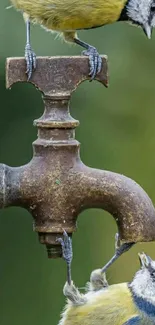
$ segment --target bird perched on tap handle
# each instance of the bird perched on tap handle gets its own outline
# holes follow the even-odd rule
[[[27,37],[25,49],[25,55],[27,67],[27,71],[28,79],[30,79],[32,75],[32,71],[36,68],[36,57],[31,47],[30,40],[30,22],[38,23],[47,29],[62,34],[65,41],[75,43],[84,48],[83,54],[89,57],[90,72],[89,74],[92,81],[101,70],[102,66],[102,60],[96,48],[79,39],[77,35],[78,30],[90,29],[99,27],[119,21],[124,21],[129,22],[141,27],[149,39],[151,37],[152,29],[155,25],[155,0],[78,0],[10,0],[14,7],[22,12],[26,23],[26,35]]]
[[[67,298],[67,304],[62,314],[61,320],[58,325],[155,325],[155,262],[150,257],[143,253],[139,254],[141,268],[136,273],[130,283],[124,283],[109,285],[106,279],[105,272],[110,265],[123,253],[132,247],[134,243],[120,245],[118,236],[116,239],[117,243],[115,257],[104,267],[91,272],[90,281],[86,288],[86,293],[82,294],[74,284],[71,278],[72,245],[70,238],[64,230],[63,239],[58,239],[62,246],[63,257],[67,264],[67,281],[63,289],[64,294]]]

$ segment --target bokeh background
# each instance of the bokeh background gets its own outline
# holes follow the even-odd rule
[[[108,54],[110,73],[110,86],[107,90],[100,84],[96,82],[84,82],[72,96],[71,111],[73,117],[80,120],[80,126],[77,130],[76,137],[81,143],[81,156],[84,163],[90,166],[122,173],[138,182],[147,192],[155,204],[155,32],[151,41],[146,39],[141,30],[123,23],[117,23],[112,25],[90,31],[84,31],[79,33],[82,39],[96,46],[100,53]],[[47,260],[45,248],[39,244],[37,234],[32,232],[32,218],[28,212],[20,208],[11,208],[0,211],[0,325],[42,325],[57,324],[65,301],[63,295],[62,290],[66,277],[66,268],[63,260]],[[40,95],[31,84],[17,84],[10,90],[5,90],[5,58],[11,56],[23,56],[25,43],[25,26],[21,14],[12,9],[5,10],[9,4],[8,0],[0,0],[0,105],[1,109],[0,126],[0,162],[13,166],[17,166],[27,163],[32,157],[32,143],[36,138],[36,130],[33,126],[33,120],[42,115],[43,107]],[[115,222],[110,215],[100,210],[89,210],[80,215],[78,221],[78,230],[73,238],[74,259],[73,264],[73,278],[78,287],[83,287],[89,277],[90,271],[105,264],[114,252],[114,237],[116,230]],[[155,243],[137,245],[110,268],[107,275],[109,282],[113,283],[131,280],[138,267],[137,252],[144,250],[155,259]],[[80,53],[80,47],[65,44],[38,26],[33,26],[31,35],[33,48],[38,55],[76,55]]]

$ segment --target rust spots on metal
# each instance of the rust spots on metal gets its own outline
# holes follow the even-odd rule
[[[90,80],[89,75],[89,63],[88,58],[84,56],[60,57],[37,57],[37,68],[35,72],[34,71],[30,81],[46,95],[57,95],[65,93],[71,94],[71,92],[75,90],[80,83],[86,80]],[[6,85],[8,89],[16,82],[20,82],[27,81],[27,77],[25,73],[26,69],[26,66],[24,58],[8,58],[6,62],[6,68],[7,72]],[[102,69],[100,73],[96,78],[96,80],[103,84],[106,88],[108,85],[108,76],[107,57],[103,56],[102,61],[103,59]]]

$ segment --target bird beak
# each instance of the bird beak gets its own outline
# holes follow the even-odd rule
[[[143,30],[145,34],[148,38],[149,39],[151,39],[152,33],[152,28],[153,30],[152,26],[150,26],[147,22],[144,26],[143,24]]]
[[[143,268],[148,267],[151,263],[152,259],[147,255],[144,253],[140,253],[138,254],[140,262],[140,263]]]

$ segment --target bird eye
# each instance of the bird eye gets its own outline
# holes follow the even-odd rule
[[[155,283],[155,273],[154,271],[151,275],[152,282]]]
[[[154,12],[155,10],[155,4],[154,2],[151,6],[151,11]]]
[[[155,269],[151,267],[149,267],[149,271],[152,278],[155,278]]]

